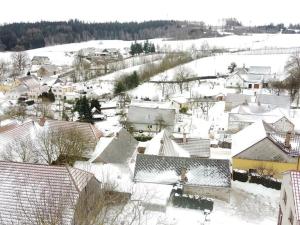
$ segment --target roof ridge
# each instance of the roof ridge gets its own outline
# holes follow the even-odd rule
[[[65,166],[64,166],[69,174],[70,177],[78,193],[80,193],[80,190],[72,174],[69,169],[69,166],[67,165]]]

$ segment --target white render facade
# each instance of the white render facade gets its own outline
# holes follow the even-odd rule
[[[295,195],[293,189],[293,183],[291,174],[296,173],[292,171],[290,172],[286,172],[283,176],[281,191],[279,206],[278,225],[299,225],[300,223],[299,218],[297,219],[297,211],[295,203]],[[295,172],[298,173],[300,172]]]

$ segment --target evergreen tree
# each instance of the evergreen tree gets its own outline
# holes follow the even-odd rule
[[[101,105],[97,99],[92,99],[90,103],[91,105],[91,109],[95,108],[94,107],[100,111],[101,111]]]
[[[125,91],[126,91],[126,89],[125,85],[124,85],[122,80],[117,80],[119,81],[116,81],[114,88],[114,94],[117,95]]]
[[[146,52],[146,54],[150,52],[150,48],[151,44],[150,45],[147,39],[144,43],[143,50],[145,54]]]
[[[87,100],[86,96],[84,96],[82,97],[76,101],[75,106],[73,111],[75,111],[79,113],[80,120],[86,122],[92,122],[92,114],[90,105],[88,99]]]
[[[155,46],[152,42],[152,44],[150,44],[150,48],[149,52],[154,53],[156,52]]]

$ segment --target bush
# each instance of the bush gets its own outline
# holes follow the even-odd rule
[[[139,135],[141,136],[136,136],[134,137],[137,141],[144,142],[148,141],[152,139],[152,137],[143,135]]]
[[[247,182],[248,180],[248,172],[246,171],[237,170],[233,170],[233,180],[236,180],[242,182]]]
[[[251,176],[249,182],[252,183],[260,184],[266,187],[271,188],[278,190],[282,189],[281,188],[281,182],[278,181],[270,177],[264,177],[257,174],[251,174]]]
[[[179,112],[185,114],[187,113],[188,109],[188,107],[184,106],[180,108]]]
[[[173,194],[171,198],[171,203],[172,201],[173,206],[183,208],[187,208],[194,209],[203,210],[207,209],[211,211],[213,210],[213,201],[209,200],[205,198],[201,198],[196,196],[186,195]]]
[[[115,82],[114,89],[114,94],[117,95],[125,91],[132,89],[136,87],[140,84],[140,81],[136,71],[134,71],[133,74],[129,75],[125,75],[120,78],[120,79]]]

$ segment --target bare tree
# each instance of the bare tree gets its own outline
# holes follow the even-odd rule
[[[14,52],[16,53],[12,53],[11,57],[12,65],[12,77],[15,78],[18,76],[22,75],[27,67],[29,63],[29,57],[27,53],[25,52]]]
[[[25,162],[29,163],[33,163],[37,162],[37,160],[33,151],[34,147],[34,145],[31,139],[29,138],[22,138],[20,139],[16,139],[9,143],[4,147],[4,151],[2,151],[1,156],[0,156],[2,160],[9,161]]]
[[[290,57],[285,66],[286,71],[287,71],[290,76],[285,80],[285,85],[287,90],[289,91],[291,98],[292,102],[294,100],[297,93],[298,93],[297,105],[299,105],[300,79],[300,56],[299,54],[295,54],[291,56]]]
[[[45,130],[37,134],[35,151],[36,157],[40,159],[41,161],[50,165],[53,164],[63,164],[68,163],[66,164],[73,165],[74,161],[80,159],[84,157],[90,144],[88,138],[84,136],[81,132],[75,129],[70,129],[66,130]]]
[[[158,132],[159,132],[163,129],[167,127],[168,126],[166,122],[162,116],[161,115],[159,116],[155,119],[156,126],[157,124]]]
[[[176,71],[175,73],[175,77],[174,77],[176,82],[177,82],[178,85],[181,93],[182,95],[183,89],[183,85],[186,79],[191,78],[192,75],[191,75],[190,71],[186,68],[182,66],[179,66]]]
[[[0,80],[3,80],[8,73],[9,71],[9,63],[3,60],[0,60]]]
[[[274,80],[270,82],[270,85],[273,90],[276,94],[276,95],[280,95],[280,94],[285,88],[285,87],[284,83],[278,80]]]
[[[6,109],[4,113],[8,119],[9,118],[17,119],[23,122],[27,116],[26,107],[25,105],[15,105],[17,106],[13,106],[9,107],[7,110]]]

